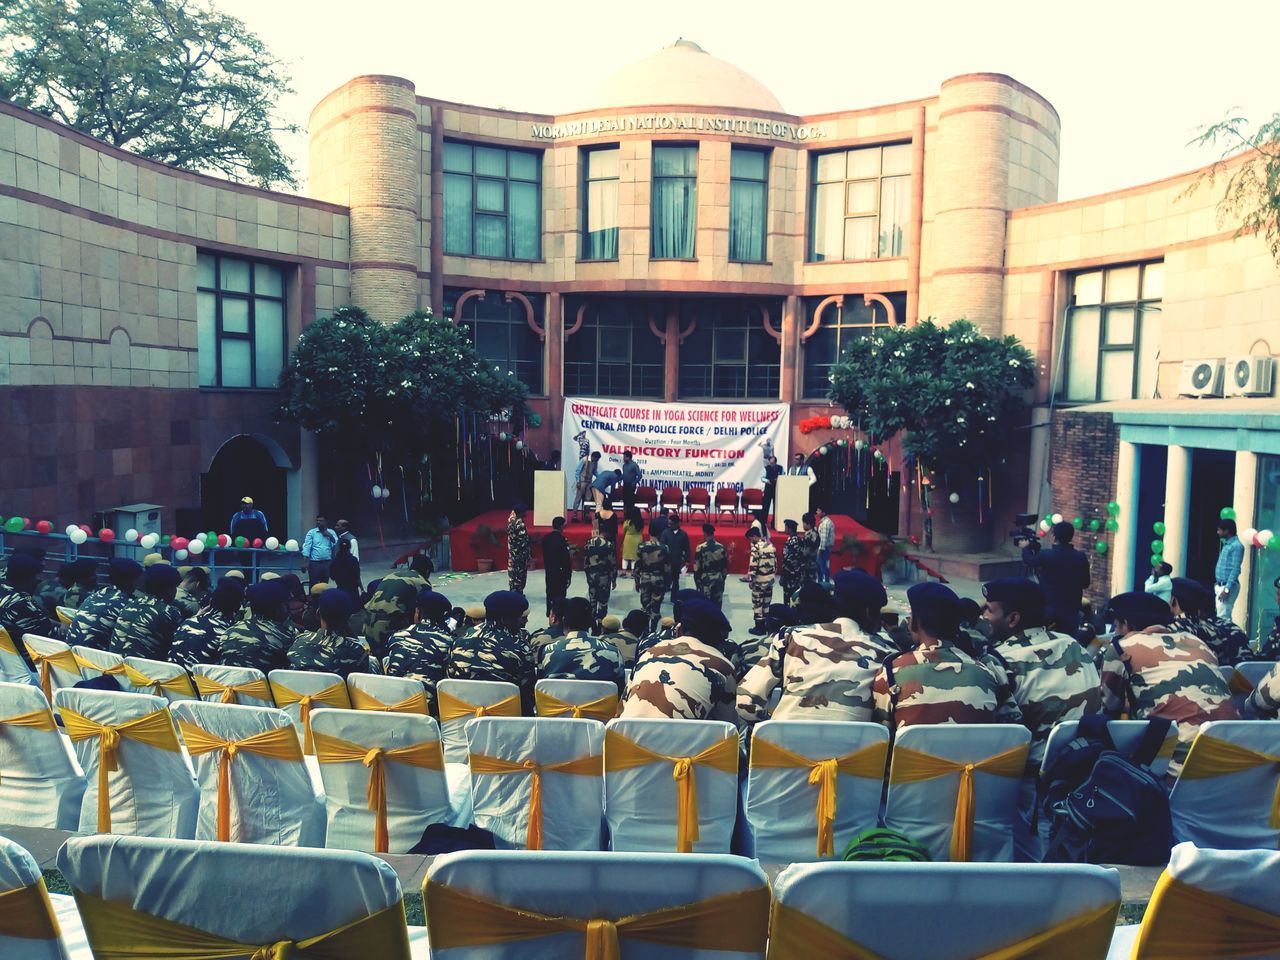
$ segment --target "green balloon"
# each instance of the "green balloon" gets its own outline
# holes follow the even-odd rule
[[[1151,563],[1153,567],[1157,566],[1163,562],[1163,558],[1162,555],[1153,554],[1150,559]]]
[[[246,547],[248,540],[243,536],[237,536],[234,541],[235,547]]]
[[[1220,512],[1220,519],[1236,520],[1236,513],[1232,507],[1224,507]]]
[[[1107,512],[1112,517],[1117,517],[1120,513],[1120,507],[1119,503],[1115,501],[1112,501],[1107,504]]]
[[[1108,547],[1106,541],[1098,540],[1094,546],[1095,552],[1101,555],[1107,553]]]
[[[1113,518],[1106,520],[1105,527],[1107,531],[1114,532],[1118,530],[1118,521]]]
[[[4,527],[7,532],[14,533],[20,533],[24,528],[23,518],[14,516],[5,521]]]
[[[217,533],[213,531],[209,531],[202,535],[207,546],[216,546],[217,538]]]
[[[1155,554],[1163,554],[1164,546],[1164,541],[1157,539],[1151,542],[1150,549]]]
[[[1163,521],[1156,521],[1153,525],[1153,531],[1157,536],[1161,537],[1165,534],[1167,527]]]
[[[1073,527],[1078,530],[1083,528],[1083,518],[1078,516],[1073,518],[1072,523]]]
[[[1098,518],[1094,518],[1089,521],[1089,531],[1096,532],[1102,528],[1102,521]]]

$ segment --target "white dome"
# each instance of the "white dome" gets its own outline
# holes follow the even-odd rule
[[[663,105],[729,107],[776,113],[786,113],[777,98],[757,80],[735,66],[708,54],[694,42],[682,39],[656,53],[624,67],[597,85],[589,95],[584,109]]]

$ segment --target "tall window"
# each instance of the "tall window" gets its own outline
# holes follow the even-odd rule
[[[766,258],[766,223],[769,153],[765,150],[746,148],[734,146],[730,156],[730,199],[729,260],[744,262],[763,262]]]
[[[808,399],[825,398],[830,385],[831,368],[838,360],[846,347],[856,338],[869,336],[889,326],[888,314],[882,304],[874,301],[868,306],[861,295],[847,295],[842,305],[830,304],[823,313],[821,326],[804,344],[804,373],[803,396]],[[905,293],[890,293],[885,296],[894,304],[897,318],[905,315],[906,299]],[[812,321],[818,306],[824,298],[812,297],[804,300],[806,325]]]
[[[541,212],[540,189],[540,153],[446,141],[443,155],[445,199],[444,245],[446,253],[518,260],[535,260],[540,258]]]
[[[654,144],[653,149],[651,212],[651,258],[656,259],[693,259],[695,250],[696,212],[696,182],[697,148],[693,146],[675,146]]]
[[[284,363],[286,338],[284,276],[282,269],[274,265],[200,252],[197,256],[197,316],[199,385],[210,386],[275,389]]]
[[[780,346],[764,328],[760,312],[748,301],[688,301],[684,306],[684,315],[697,321],[694,331],[680,347],[680,396],[691,399],[777,399],[779,394],[780,368]]]
[[[584,313],[582,327],[565,341],[564,356],[565,394],[570,396],[660,398],[664,395],[665,348],[649,329],[647,304],[619,299],[592,300]],[[579,304],[569,300],[565,307],[575,317]]]
[[[583,221],[582,260],[615,260],[618,256],[618,195],[620,150],[617,146],[582,151],[583,187]]]
[[[905,256],[909,237],[911,144],[870,147],[814,155],[812,165],[810,239],[810,261],[858,260]]]
[[[1081,272],[1070,278],[1073,306],[1067,317],[1061,373],[1058,378],[1058,396],[1065,401],[1089,402],[1154,397],[1159,361],[1164,264],[1160,261]]]
[[[461,317],[456,317],[455,306],[463,291],[459,288],[445,288],[445,315],[453,317],[468,331],[482,362],[513,374],[534,394],[543,393],[543,343],[530,327],[524,305],[518,301],[507,302],[500,291],[491,291],[481,298],[468,298]],[[536,319],[541,321],[542,298],[533,294],[529,298],[535,307]]]

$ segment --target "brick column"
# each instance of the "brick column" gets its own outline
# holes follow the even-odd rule
[[[1166,526],[1164,558],[1173,568],[1175,576],[1186,576],[1187,539],[1189,520],[1189,501],[1191,474],[1191,452],[1187,447],[1170,445],[1168,449],[1168,458],[1166,480],[1164,522]]]
[[[547,374],[546,378],[549,409],[547,424],[552,446],[557,446],[560,441],[561,423],[563,404],[563,364],[564,330],[562,296],[558,291],[547,294],[545,317]]]

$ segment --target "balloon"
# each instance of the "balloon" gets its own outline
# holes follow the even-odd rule
[[[391,496],[391,492],[388,488],[384,487],[382,493],[382,498],[387,499]]]
[[[81,528],[76,528],[74,533],[70,534],[69,538],[73,544],[79,545],[85,543],[89,537]]]
[[[1102,528],[1102,521],[1098,518],[1092,518],[1089,522],[1088,527],[1091,532],[1096,532]]]
[[[186,537],[175,536],[171,542],[171,546],[176,550],[186,550],[190,544]]]
[[[1163,537],[1167,528],[1163,521],[1156,521],[1153,525],[1153,532],[1158,536]]]
[[[1110,532],[1114,532],[1118,530],[1119,525],[1117,519],[1111,518],[1106,521],[1105,529]]]
[[[949,496],[949,502],[952,504],[956,504],[960,502],[960,495],[956,492],[952,492]]]
[[[1253,546],[1255,537],[1258,531],[1254,528],[1245,528],[1239,532],[1238,536],[1241,541],[1246,547]]]
[[[1150,558],[1151,566],[1153,567],[1157,566],[1163,562],[1163,558],[1162,555],[1156,554],[1152,554]]]
[[[234,545],[237,547],[242,548],[246,546],[248,542],[244,536],[237,536],[234,540]]]
[[[42,534],[47,534],[51,532],[52,528],[52,524],[46,520],[37,521],[36,527],[37,531]]]
[[[1037,531],[1038,535],[1042,538],[1048,534],[1048,529],[1042,527]]]
[[[1079,516],[1073,517],[1072,523],[1073,527],[1077,530],[1082,529],[1084,524],[1083,522],[1083,518]]]
[[[230,545],[232,539],[226,534],[219,534],[216,541],[218,546],[224,548]]]
[[[1150,548],[1153,554],[1163,554],[1165,546],[1164,542],[1159,539],[1151,541]]]
[[[1220,519],[1225,519],[1236,520],[1236,513],[1234,509],[1228,506],[1221,509],[1220,512]]]
[[[263,538],[254,538],[251,544],[253,548],[262,548],[264,543]]]
[[[1095,552],[1101,555],[1106,554],[1108,550],[1108,546],[1106,542],[1107,541],[1099,540],[1094,545]]]
[[[1117,517],[1120,513],[1120,507],[1119,503],[1115,501],[1112,501],[1107,504],[1107,512],[1112,517]]]
[[[371,489],[371,494],[372,498],[376,499],[380,499],[382,495],[382,487],[378,485],[373,485]]]
[[[298,541],[292,538],[286,541],[285,546],[286,551],[291,552],[298,552],[300,548]]]
[[[73,531],[79,529],[78,525],[74,524],[70,524],[64,529],[64,533],[69,537],[71,536]],[[23,529],[22,524],[22,518],[10,518],[10,520],[6,522],[6,529],[9,528],[12,521],[17,520],[19,530]]]
[[[176,561],[182,561],[188,558],[188,549],[175,549],[173,556]]]
[[[842,448],[847,445],[847,439],[841,438],[836,441],[837,446]]]
[[[1042,534],[1047,533],[1051,526],[1050,522],[1046,519],[1042,519],[1039,524],[1039,529]]]
[[[271,536],[265,539],[264,545],[267,550],[275,550],[279,548],[280,542],[277,537]]]
[[[208,531],[203,535],[207,546],[211,547],[216,545],[218,540],[218,536],[215,531]]]
[[[1257,542],[1262,549],[1268,549],[1274,540],[1274,533],[1270,529],[1259,531],[1257,538]]]
[[[98,537],[102,542],[107,543],[113,542],[115,538],[115,534],[113,530],[109,528],[103,528],[98,533]]]
[[[524,442],[520,440],[517,440],[515,445],[517,450],[522,450],[524,447]]]
[[[23,531],[22,518],[20,517],[12,517],[5,521],[4,528],[7,532],[16,533]]]
[[[498,437],[499,441],[504,442],[509,438],[506,432],[500,432]]]
[[[1050,519],[1052,524],[1055,525],[1063,522],[1064,518],[1063,515],[1059,513],[1054,513]]]
[[[79,527],[87,536],[92,536],[92,529],[86,524],[80,524]],[[30,521],[28,520],[24,520],[25,525],[29,525]]]
[[[855,450],[860,451],[864,448],[864,442],[861,438],[854,440],[854,446]]]
[[[152,549],[158,544],[159,538],[157,534],[153,533],[148,533],[140,537],[139,544],[145,549]]]
[[[131,543],[137,541],[139,537],[139,534],[137,530],[131,528],[126,531],[125,536],[126,541]]]
[[[188,550],[189,554],[198,556],[202,554],[206,548],[205,542],[199,538],[193,538],[189,543]]]

